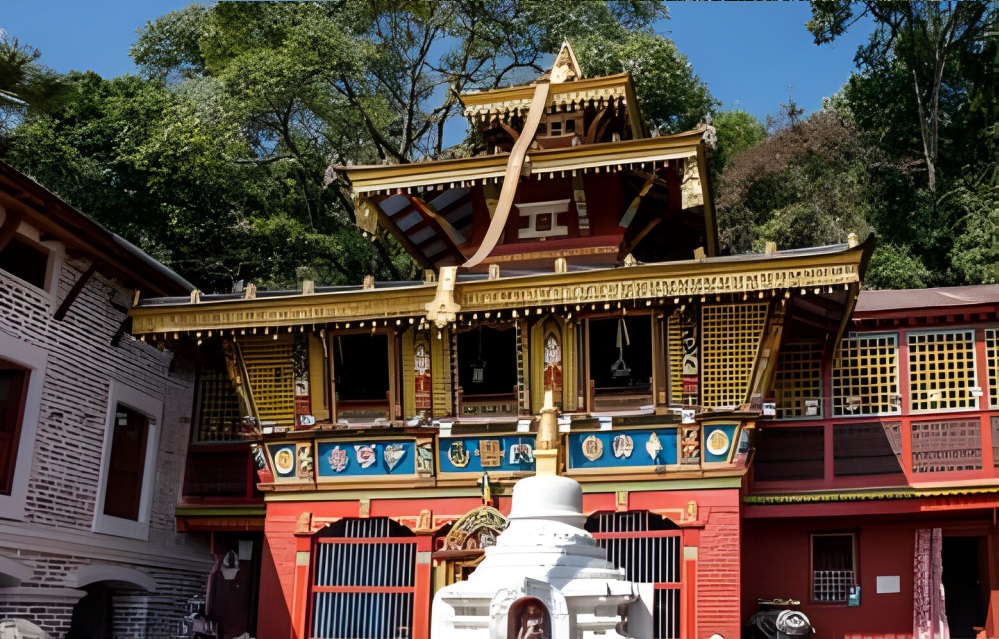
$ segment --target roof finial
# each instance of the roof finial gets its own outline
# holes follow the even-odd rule
[[[557,84],[568,81],[582,79],[582,73],[575,56],[572,48],[568,40],[564,40],[560,50],[556,57],[550,73],[550,83]]]

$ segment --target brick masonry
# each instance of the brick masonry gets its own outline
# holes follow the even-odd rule
[[[48,352],[33,458],[23,520],[4,519],[0,511],[0,558],[30,568],[31,577],[18,580],[0,572],[0,618],[19,617],[32,621],[56,637],[63,637],[68,629],[74,601],[84,594],[74,581],[77,569],[96,565],[137,570],[155,580],[155,591],[147,592],[125,583],[111,583],[115,637],[173,637],[178,633],[187,598],[203,590],[211,559],[205,537],[175,531],[175,511],[189,437],[194,372],[168,351],[160,351],[126,335],[116,348],[110,343],[126,315],[110,301],[131,300],[133,292],[99,271],[90,279],[63,320],[54,320],[53,313],[89,264],[89,259],[58,260],[57,292],[53,297],[0,271],[0,333]],[[147,541],[92,533],[100,477],[111,380],[164,401]],[[39,594],[32,602],[32,588]]]
[[[724,637],[741,637],[740,608],[740,515],[737,503],[730,506],[713,506],[708,509],[707,525],[700,535],[697,576],[698,625],[697,638],[704,639],[716,633]]]

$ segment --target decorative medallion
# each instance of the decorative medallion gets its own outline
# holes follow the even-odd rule
[[[332,470],[338,473],[343,472],[347,467],[349,462],[347,450],[337,445],[331,451],[328,458],[328,461]]]
[[[301,480],[313,481],[314,462],[312,452],[312,446],[307,443],[301,443],[297,445],[297,478]]]
[[[706,446],[707,451],[714,455],[723,455],[728,451],[730,442],[728,435],[722,429],[716,429],[707,437]]]
[[[696,463],[700,460],[700,445],[699,428],[695,427],[685,427],[681,429],[682,436],[681,441],[681,461]]]
[[[365,444],[360,445],[354,445],[355,453],[355,457],[358,463],[361,468],[367,468],[373,465],[377,459],[377,453],[375,447]]]
[[[501,449],[499,440],[479,440],[479,450],[480,462],[483,468],[492,467],[499,467],[502,463],[503,452]]]
[[[432,474],[433,470],[433,453],[430,442],[417,443],[416,450],[416,465],[418,473],[423,474]]]
[[[533,454],[533,450],[530,444],[521,442],[510,447],[509,454],[509,460],[511,464],[529,464],[534,462]]]
[[[648,441],[645,445],[646,450],[654,462],[658,459],[659,454],[663,449],[662,445],[658,436],[655,432],[651,432]]]
[[[470,453],[465,447],[464,441],[459,440],[452,443],[448,450],[448,458],[452,465],[458,468],[462,468],[466,467],[470,459]]]
[[[616,458],[629,458],[633,452],[634,444],[631,436],[624,434],[619,434],[613,438],[613,453]]]
[[[286,446],[279,449],[274,455],[274,460],[275,468],[280,475],[287,475],[293,472],[295,468],[295,455],[294,448],[290,446]]]
[[[400,444],[389,444],[384,447],[383,458],[389,472],[393,471],[398,464],[404,457],[406,453],[406,449]]]
[[[595,461],[603,456],[603,442],[592,434],[583,440],[582,445],[582,453],[589,461]]]

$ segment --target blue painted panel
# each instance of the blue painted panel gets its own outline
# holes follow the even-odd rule
[[[569,469],[642,467],[677,464],[677,428],[668,429],[582,432],[571,433],[568,438],[569,454]],[[599,441],[602,452],[599,458],[590,461],[584,454],[584,443],[590,436]],[[624,446],[619,446],[619,453],[615,454],[615,438],[631,438],[631,455],[624,455],[627,448],[627,440],[619,440]],[[658,439],[658,446],[653,442],[653,433]],[[598,447],[591,444],[591,451]]]
[[[710,424],[704,426],[704,443],[703,447],[704,461],[708,463],[727,462],[732,448],[737,442],[733,440],[736,429],[736,424]]]
[[[380,441],[358,442],[325,441],[317,443],[318,449],[318,457],[316,463],[319,478],[354,477],[365,477],[395,475],[415,475],[415,441]],[[396,458],[396,464],[390,465],[390,458]],[[389,451],[389,459],[385,456]]]
[[[440,471],[444,473],[473,473],[480,474],[485,471],[512,472],[533,472],[535,468],[533,452],[535,445],[535,435],[516,435],[494,436],[483,435],[470,437],[440,438],[438,444],[438,452],[440,463]],[[490,445],[499,451],[499,464],[483,466],[483,451],[479,448]],[[485,442],[497,442],[497,444],[485,444]]]

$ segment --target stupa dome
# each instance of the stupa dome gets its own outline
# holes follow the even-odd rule
[[[557,521],[581,528],[585,522],[585,517],[582,513],[582,492],[580,484],[571,478],[559,476],[533,476],[522,479],[514,486],[511,512],[508,518],[512,522],[516,520],[539,519]]]

